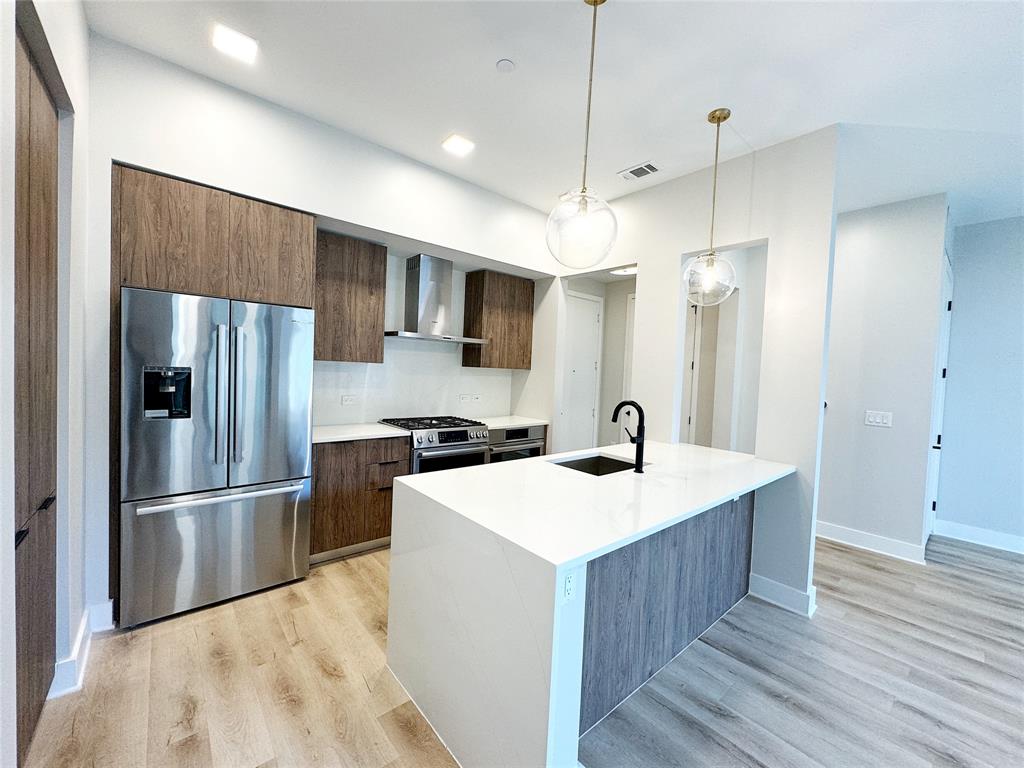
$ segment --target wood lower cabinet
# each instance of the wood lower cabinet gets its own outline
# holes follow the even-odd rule
[[[16,43],[15,156],[15,378],[15,543],[15,609],[18,764],[23,761],[54,674],[55,650],[55,617],[56,528],[55,515],[57,412],[57,324],[58,116],[54,102],[19,30]]]
[[[466,274],[466,289],[464,335],[487,339],[486,345],[463,345],[463,366],[516,369],[527,369],[531,368],[534,301],[534,282],[528,279],[487,270],[480,270]]]
[[[121,167],[118,204],[121,214],[119,222],[121,285],[158,290],[226,297],[229,290],[229,194],[221,190],[127,167]]]
[[[384,310],[387,250],[384,246],[333,233],[317,231],[314,303],[316,319],[314,357],[318,360],[382,363],[384,348]]]
[[[310,552],[313,556],[374,541],[390,535],[392,490],[394,478],[409,473],[409,444],[406,437],[314,444]]]
[[[230,234],[230,297],[238,300],[308,307],[313,305],[315,223],[312,215],[231,194],[229,204]]]

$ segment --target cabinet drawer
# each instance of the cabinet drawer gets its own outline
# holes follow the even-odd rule
[[[409,438],[388,438],[365,441],[366,459],[366,464],[374,464],[404,460],[408,461],[410,455]]]
[[[368,465],[367,470],[367,490],[380,490],[392,488],[395,477],[409,474],[409,462],[407,458],[402,460]]]

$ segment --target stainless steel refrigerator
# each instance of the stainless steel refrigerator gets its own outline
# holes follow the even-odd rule
[[[120,624],[129,626],[302,577],[308,573],[311,454],[311,406],[314,312],[306,309],[128,288],[121,295],[121,557]]]

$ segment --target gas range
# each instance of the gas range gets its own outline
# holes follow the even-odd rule
[[[487,445],[488,435],[486,424],[473,420],[449,416],[436,417],[381,419],[379,422],[411,432],[413,449],[481,444]]]

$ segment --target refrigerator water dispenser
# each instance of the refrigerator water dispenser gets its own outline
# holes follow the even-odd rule
[[[191,418],[192,369],[188,367],[172,367],[144,366],[143,371],[143,398],[144,418],[149,419],[186,419]]]

